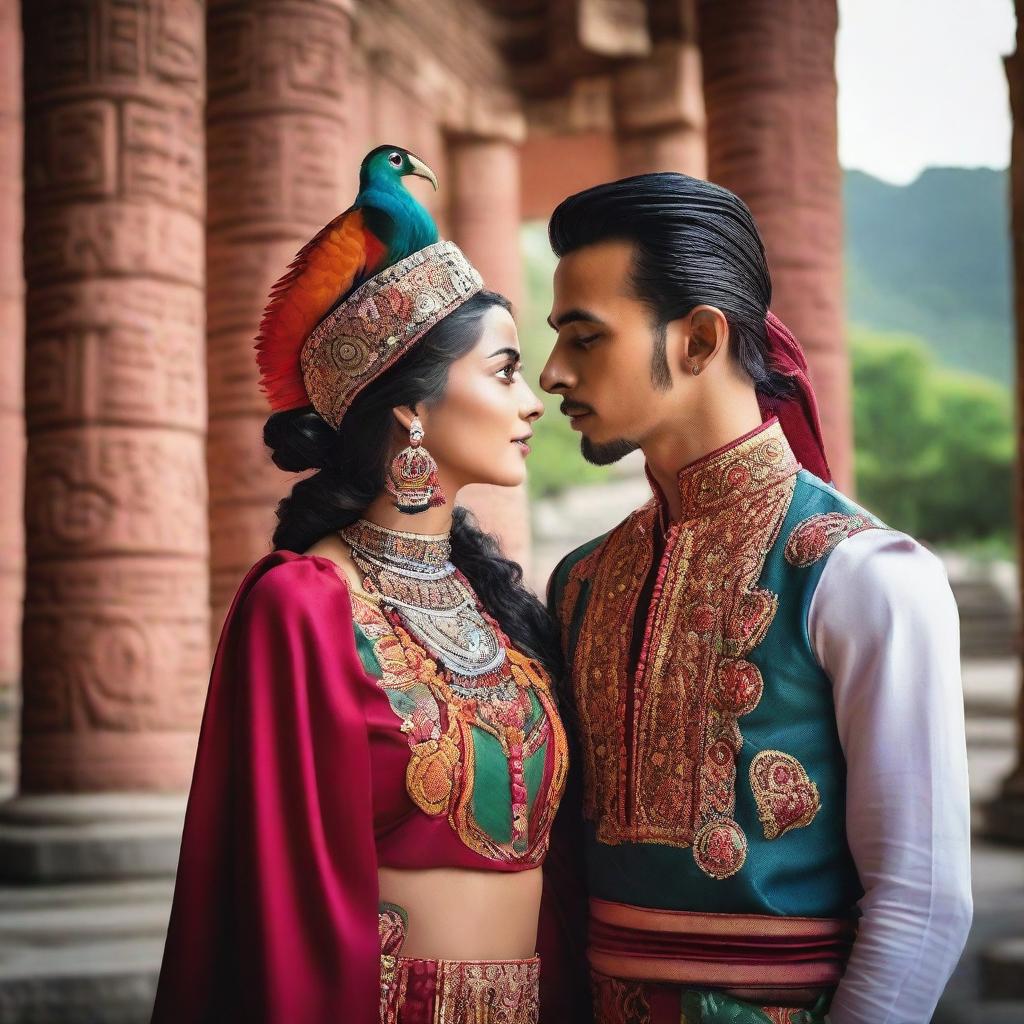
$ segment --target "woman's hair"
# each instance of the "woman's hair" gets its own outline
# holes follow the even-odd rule
[[[511,309],[507,298],[484,289],[435,325],[404,357],[358,395],[336,431],[310,407],[273,413],[267,420],[263,435],[275,465],[288,472],[315,471],[294,485],[289,496],[279,502],[276,512],[278,523],[273,535],[274,548],[302,553],[321,538],[355,522],[384,489],[395,423],[392,411],[397,406],[433,405],[444,397],[450,366],[476,346],[485,314],[493,307]],[[556,680],[561,676],[561,658],[557,633],[542,603],[524,586],[521,566],[502,556],[496,539],[480,530],[468,509],[455,507],[451,534],[452,562],[466,576],[484,606],[519,650],[541,661]]]
[[[791,381],[770,367],[766,356],[768,345],[765,321],[773,289],[761,239],[749,209],[739,197],[721,186],[679,173],[664,172],[636,176],[593,187],[565,199],[553,212],[549,226],[550,245],[558,258],[586,246],[609,240],[631,241],[635,249],[630,281],[635,295],[650,308],[655,328],[655,349],[652,375],[656,384],[666,388],[671,381],[665,351],[667,323],[687,315],[696,306],[706,304],[720,308],[729,323],[732,354],[758,390],[775,397],[792,394]]]

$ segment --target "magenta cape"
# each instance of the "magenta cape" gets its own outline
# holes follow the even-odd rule
[[[355,646],[349,597],[331,562],[278,551],[251,568],[232,603],[214,660],[185,822],[172,911],[153,1017],[154,1024],[217,1022],[293,1024],[371,1024],[379,1018],[378,894],[367,731],[356,681],[366,677]]]

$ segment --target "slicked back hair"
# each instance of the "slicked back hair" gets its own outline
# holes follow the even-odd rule
[[[599,185],[566,198],[555,210],[549,224],[549,243],[558,258],[587,246],[613,240],[631,242],[635,251],[629,280],[634,293],[652,311],[655,345],[652,379],[657,387],[668,388],[671,378],[666,356],[666,325],[704,303],[721,309],[730,327],[730,351],[757,389],[771,395],[790,394],[790,383],[768,366],[765,321],[773,290],[762,242],[748,206],[726,188],[679,173],[663,172],[630,177]]]

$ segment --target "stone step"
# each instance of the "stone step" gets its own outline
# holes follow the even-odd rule
[[[149,1021],[162,952],[173,886],[171,878],[161,880],[0,888],[0,1024],[144,1024]]]

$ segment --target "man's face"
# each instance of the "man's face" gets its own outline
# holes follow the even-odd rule
[[[606,241],[576,250],[560,259],[554,277],[554,300],[549,322],[559,334],[539,380],[545,391],[562,396],[562,412],[570,416],[573,429],[581,432],[583,457],[600,464],[612,463],[641,445],[645,436],[657,425],[671,387],[671,372],[667,378],[662,355],[655,354],[657,332],[649,308],[632,294],[630,279],[633,255],[633,244],[623,241]]]

